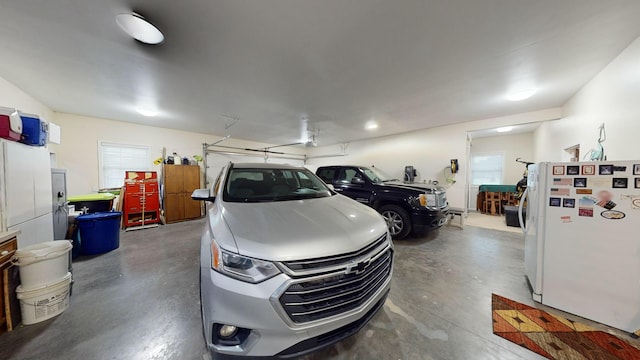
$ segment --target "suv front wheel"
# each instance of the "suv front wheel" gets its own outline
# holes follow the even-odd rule
[[[404,209],[399,206],[395,205],[384,205],[378,210],[386,221],[389,231],[393,239],[401,239],[407,236],[411,230],[411,225],[408,214]]]

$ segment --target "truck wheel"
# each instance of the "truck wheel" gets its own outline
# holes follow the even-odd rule
[[[379,211],[382,215],[387,223],[388,228],[391,235],[393,239],[401,239],[407,236],[411,230],[411,224],[407,212],[402,208],[396,205],[385,205],[381,207],[380,206]]]

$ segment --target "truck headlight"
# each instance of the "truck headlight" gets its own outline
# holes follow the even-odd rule
[[[421,206],[426,207],[437,207],[437,199],[435,194],[420,194],[419,197],[420,202]]]
[[[214,240],[211,241],[211,268],[219,272],[242,281],[253,283],[258,283],[270,278],[280,273],[280,271],[274,264],[270,262],[252,258],[229,252],[220,248]]]

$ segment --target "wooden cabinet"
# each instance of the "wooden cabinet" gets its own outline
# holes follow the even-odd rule
[[[5,241],[0,242],[0,333],[8,330],[10,331],[20,323],[20,313],[19,300],[17,299],[15,290],[19,283],[18,270],[16,266],[12,264],[11,259],[14,255],[17,248],[17,238],[12,235]]]
[[[164,164],[164,208],[165,222],[169,223],[199,218],[201,217],[201,202],[190,199],[193,190],[200,188],[200,169],[198,165],[178,165]]]

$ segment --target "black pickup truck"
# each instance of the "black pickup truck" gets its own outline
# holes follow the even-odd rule
[[[395,179],[386,179],[377,169],[360,166],[323,166],[316,169],[316,174],[328,184],[333,185],[335,191],[372,207],[382,214],[388,225],[391,234],[394,239],[401,239],[407,236],[412,230],[418,232],[439,227],[445,224],[449,211],[445,188],[436,185],[415,183],[404,183]]]

